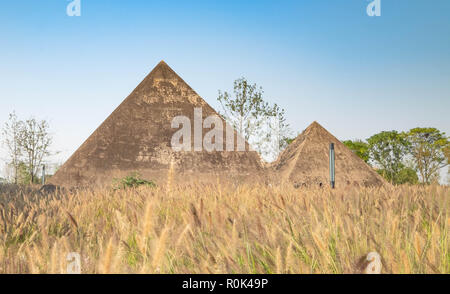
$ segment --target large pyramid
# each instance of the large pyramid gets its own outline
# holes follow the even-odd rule
[[[367,164],[331,134],[317,122],[313,122],[310,126],[299,135],[280,155],[276,162],[272,163],[272,171],[278,179],[282,182],[292,183],[295,187],[317,187],[330,185],[329,166],[329,149],[330,143],[334,143],[335,147],[335,169],[336,187],[344,187],[349,185],[370,186],[380,186],[385,183],[384,179],[371,167]]]
[[[194,108],[201,108],[203,120],[210,115],[217,115],[216,111],[212,108],[173,71],[165,62],[161,61],[137,87],[114,111],[64,164],[50,180],[51,184],[68,187],[101,186],[108,186],[112,184],[114,178],[120,178],[137,171],[144,178],[156,181],[159,184],[164,184],[171,164],[174,168],[174,181],[180,183],[224,180],[230,180],[234,182],[263,174],[263,168],[259,155],[254,151],[250,151],[247,142],[245,151],[194,151]],[[171,126],[173,118],[181,115],[188,117],[191,121],[191,137],[192,147],[191,151],[174,151],[171,145],[172,135],[179,130]],[[224,131],[223,139],[224,143],[224,150],[227,143],[227,137]],[[234,143],[237,144],[237,133],[233,130]],[[202,139],[210,129],[202,129]],[[225,122],[222,118],[223,130],[227,129]]]

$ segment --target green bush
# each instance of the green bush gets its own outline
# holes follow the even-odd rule
[[[394,184],[398,185],[403,184],[417,184],[418,182],[418,178],[417,174],[415,170],[409,167],[403,167],[394,177],[389,173],[388,173],[383,169],[381,169],[377,170],[378,173],[391,183]]]
[[[121,179],[114,179],[114,190],[117,190],[131,188],[135,188],[141,186],[156,187],[156,184],[152,181],[142,179],[139,173],[134,172],[125,177]]]
[[[397,182],[398,180],[398,184],[418,184],[419,181],[418,176],[415,170],[409,167],[405,167],[399,172]]]

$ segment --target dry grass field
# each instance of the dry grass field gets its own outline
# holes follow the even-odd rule
[[[449,229],[450,225],[450,191],[448,187],[432,186],[427,187],[409,186],[369,189],[331,190],[325,189],[309,190],[286,187],[244,186],[234,187],[219,184],[214,186],[198,185],[183,189],[173,188],[169,189],[149,187],[115,191],[108,190],[80,191],[64,194],[41,195],[32,191],[3,187],[0,196],[0,273],[66,273],[68,252],[78,252],[81,256],[81,273],[356,273],[358,260],[370,251],[381,253],[383,264],[382,273],[450,273]]]

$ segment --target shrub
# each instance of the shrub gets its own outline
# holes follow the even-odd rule
[[[415,170],[409,167],[403,167],[394,177],[389,173],[388,173],[383,169],[381,169],[377,170],[378,173],[391,183],[396,185],[407,184],[417,184],[418,182],[418,178],[417,174]]]
[[[153,181],[145,180],[147,179],[142,179],[139,173],[134,172],[121,179],[114,179],[115,183],[114,186],[114,190],[117,190],[131,188],[135,188],[141,186],[156,187],[156,185]]]

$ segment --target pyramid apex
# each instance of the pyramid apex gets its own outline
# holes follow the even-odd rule
[[[167,63],[163,60],[162,60],[155,66],[155,70],[157,68],[165,67],[169,67],[170,68]]]
[[[151,79],[156,77],[161,78],[170,78],[168,77],[175,78],[182,80],[164,60],[161,60],[151,71],[141,83],[145,83],[145,81],[151,80]]]
[[[316,128],[320,128],[324,129],[323,126],[320,125],[317,121],[313,121],[308,127],[307,129]]]

